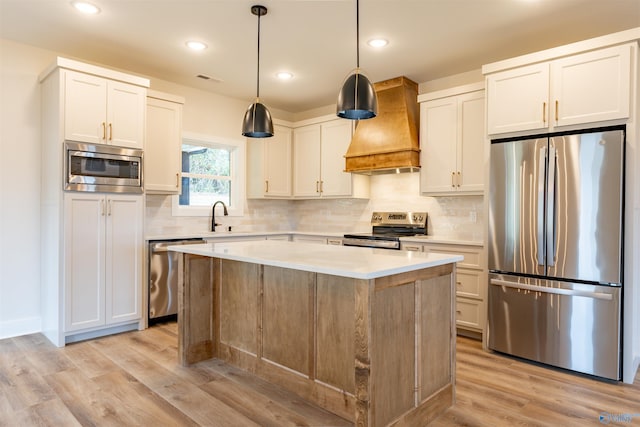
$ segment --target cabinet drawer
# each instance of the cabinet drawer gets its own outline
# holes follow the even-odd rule
[[[480,298],[481,280],[481,276],[480,272],[458,268],[456,274],[456,294],[459,295]]]
[[[460,255],[464,257],[464,260],[457,263],[458,267],[462,267],[482,269],[481,264],[481,248],[471,248],[451,246],[430,246],[432,245],[424,247],[425,252],[452,254]]]
[[[478,329],[481,329],[481,313],[482,301],[469,300],[464,298],[456,298],[456,325],[462,327]]]

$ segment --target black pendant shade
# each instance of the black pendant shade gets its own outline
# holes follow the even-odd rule
[[[272,119],[269,111],[265,105],[256,100],[256,102],[250,105],[245,114],[242,129],[242,135],[248,137],[257,138],[272,137],[274,133],[273,128]]]
[[[373,86],[367,77],[357,70],[347,77],[340,92],[339,92],[336,111],[338,117],[355,120],[374,118],[377,114],[377,97]]]
[[[336,113],[338,117],[354,120],[368,119],[376,117],[377,113],[377,96],[374,88],[369,79],[360,72],[359,59],[359,0],[356,0],[356,68],[346,79],[339,93],[336,108]]]
[[[257,73],[257,90],[256,101],[248,107],[244,117],[242,128],[242,135],[246,137],[259,138],[271,137],[274,135],[271,115],[265,105],[259,102],[259,91],[260,61],[260,17],[267,14],[267,8],[260,5],[255,5],[251,7],[251,13],[258,16]]]

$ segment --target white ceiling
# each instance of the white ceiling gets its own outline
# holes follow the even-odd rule
[[[252,4],[264,4],[269,13],[261,19],[261,101],[269,107],[296,112],[334,103],[343,80],[356,64],[355,0],[91,0],[103,10],[97,16],[83,16],[70,6],[70,0],[0,0],[0,37],[52,50],[64,55],[186,85],[252,102],[255,96],[257,19],[250,11]],[[360,0],[360,64],[373,82],[404,75],[419,83],[480,68],[482,64],[640,26],[640,0]],[[197,53],[186,50],[185,43],[188,39],[198,39],[208,44],[208,50]],[[365,42],[374,37],[385,37],[390,43],[384,49],[372,49]],[[282,70],[292,71],[295,78],[286,82],[276,80],[275,73]],[[203,80],[196,78],[200,73],[220,80]]]

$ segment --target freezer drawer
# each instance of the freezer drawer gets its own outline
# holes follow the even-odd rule
[[[551,365],[614,380],[620,380],[620,328],[621,288],[615,287],[559,282],[490,273],[488,299],[489,311],[488,346],[493,350]]]

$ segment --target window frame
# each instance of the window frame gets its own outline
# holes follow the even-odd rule
[[[230,153],[230,181],[231,203],[228,207],[228,212],[229,216],[244,216],[245,197],[246,143],[245,139],[233,139],[207,135],[190,132],[183,132],[181,140],[181,152],[182,150],[182,144],[229,149]],[[186,206],[178,204],[180,195],[172,195],[172,216],[197,217],[204,217],[211,216],[211,206]]]

